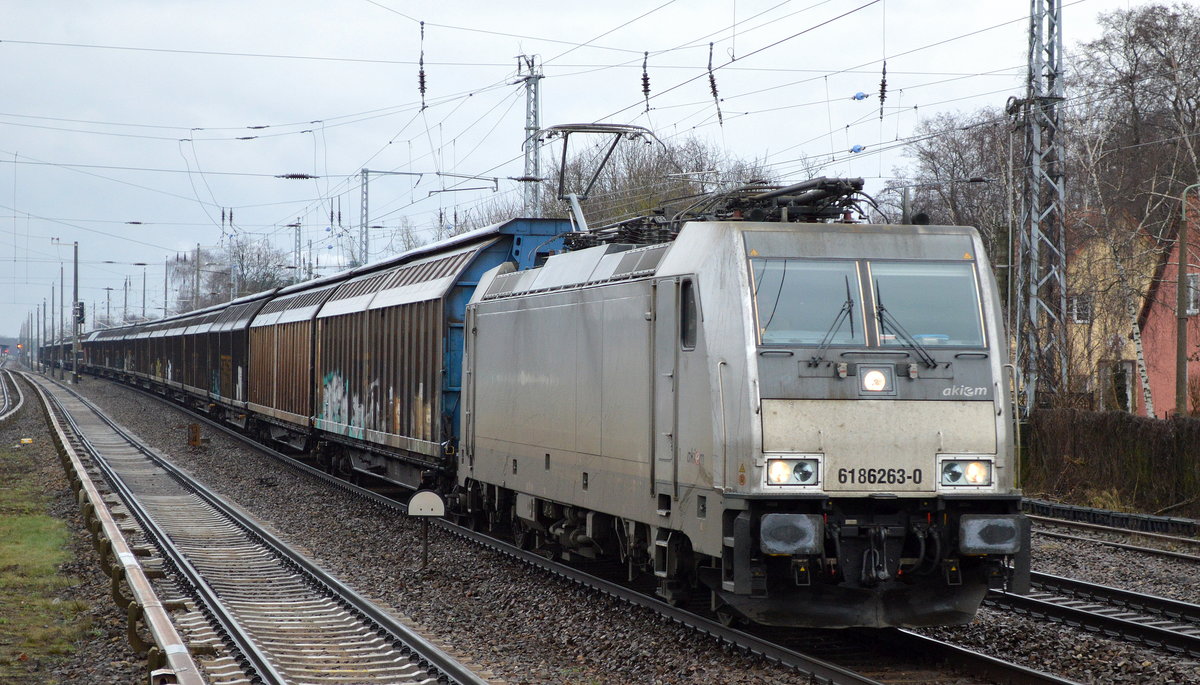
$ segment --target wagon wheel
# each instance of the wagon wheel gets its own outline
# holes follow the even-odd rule
[[[345,454],[338,454],[333,461],[333,475],[346,480],[353,480],[354,475],[353,464],[351,457]]]
[[[322,471],[326,473],[333,473],[333,461],[328,453],[322,450],[317,452],[316,459],[317,467]]]

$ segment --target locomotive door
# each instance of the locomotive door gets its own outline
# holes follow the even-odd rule
[[[654,356],[653,408],[654,444],[654,491],[658,498],[658,511],[671,509],[670,502],[678,496],[677,488],[678,416],[677,390],[678,382],[677,375],[679,347],[678,291],[680,282],[678,278],[656,280],[654,288],[654,333],[653,338]]]

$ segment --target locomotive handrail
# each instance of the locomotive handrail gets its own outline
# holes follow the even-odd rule
[[[716,368],[718,384],[718,400],[721,413],[721,441],[722,459],[721,480],[719,488],[723,493],[725,490],[725,465],[728,464],[728,435],[726,409],[724,386],[724,369],[729,364],[723,359],[717,362]]]
[[[898,356],[907,357],[912,356],[907,352],[896,350],[853,350],[840,352],[840,356],[871,356],[875,355],[882,356]]]
[[[1009,419],[1013,433],[1012,437],[1014,478],[1013,486],[1019,489],[1022,485],[1022,474],[1021,470],[1022,456],[1021,423],[1017,403],[1017,371],[1014,363],[1003,364],[1002,369],[1009,371],[1008,400],[1005,407],[1009,412]]]

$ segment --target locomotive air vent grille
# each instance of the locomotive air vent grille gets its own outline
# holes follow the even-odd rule
[[[510,273],[498,275],[493,281],[485,294],[484,299],[489,299],[506,296],[512,294],[523,272],[512,272]]]
[[[636,267],[641,258],[641,254],[636,251],[630,251],[623,255],[617,267],[614,271],[613,277],[617,278],[621,276],[626,275],[636,270]]]
[[[631,250],[624,255],[614,272],[612,278],[614,280],[653,273],[656,269],[669,245],[659,245],[646,248]]]
[[[652,273],[656,270],[664,255],[668,247],[666,244],[662,246],[656,246],[649,248],[642,252],[642,257],[637,266],[637,273]]]

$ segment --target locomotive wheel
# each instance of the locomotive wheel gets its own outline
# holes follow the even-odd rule
[[[537,539],[536,531],[519,519],[514,519],[512,526],[512,534],[514,545],[520,549],[528,551],[536,547]]]
[[[715,617],[722,626],[731,627],[738,625],[743,625],[747,622],[740,616],[726,603],[718,599],[715,593],[713,593],[712,600],[713,608],[712,610]]]

